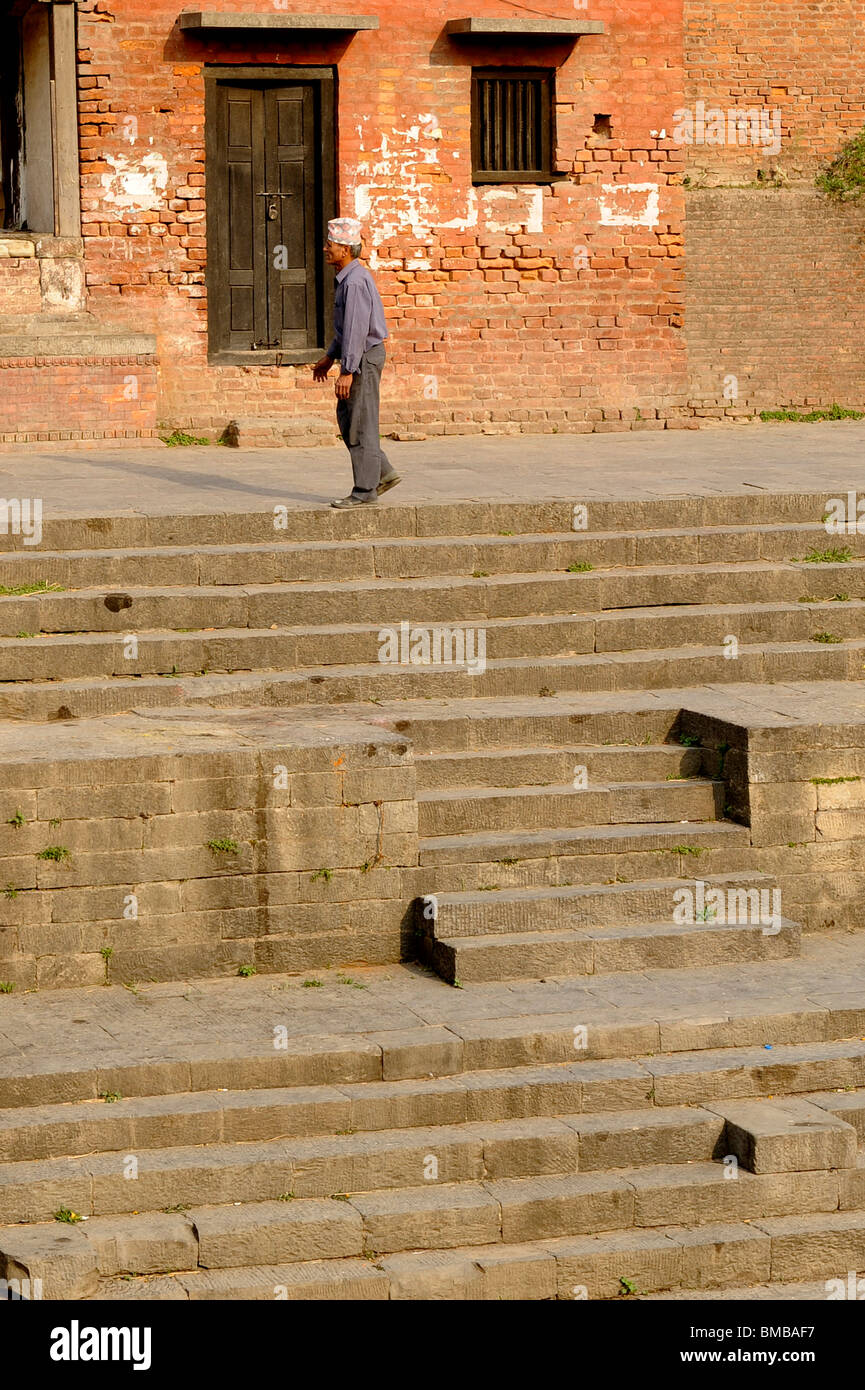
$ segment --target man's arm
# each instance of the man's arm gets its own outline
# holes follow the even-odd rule
[[[358,369],[369,333],[372,304],[368,287],[361,275],[350,278],[347,288],[342,336],[339,353],[343,375],[353,375]]]

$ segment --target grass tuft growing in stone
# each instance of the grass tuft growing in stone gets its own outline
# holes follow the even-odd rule
[[[239,854],[240,848],[238,844],[234,839],[227,838],[209,840],[206,847],[214,853],[222,853]]]
[[[852,550],[848,547],[836,547],[821,551],[814,547],[801,559],[801,563],[818,564],[843,563],[849,562],[853,557]],[[799,559],[794,559],[793,563],[799,563]]]
[[[180,447],[210,445],[211,441],[206,437],[198,437],[178,428],[171,432],[168,436],[160,436],[161,441],[169,447]]]
[[[837,644],[845,640],[841,637],[826,631],[814,633],[812,640],[819,643],[828,644]]]
[[[857,420],[865,417],[865,412],[858,412],[854,410],[844,408],[835,403],[831,407],[818,409],[805,413],[790,409],[783,409],[772,411],[760,411],[759,418],[764,422],[778,421],[782,422],[813,423],[836,420],[850,419]]]
[[[239,967],[237,973],[238,977],[247,978],[253,976],[257,973],[256,968],[250,964],[244,964]]]
[[[0,585],[0,596],[18,597],[53,592],[64,592],[63,586],[45,581],[37,581],[36,583],[13,586]]]
[[[39,852],[36,857],[41,860],[56,862],[63,862],[71,859],[71,852],[66,846],[49,846]]]
[[[66,1207],[60,1207],[54,1214],[55,1221],[67,1224],[74,1224],[83,1220],[83,1217],[71,1209]]]

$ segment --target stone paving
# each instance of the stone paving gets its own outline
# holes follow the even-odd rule
[[[63,1065],[74,1065],[75,1058],[93,1068],[126,1058],[190,1057],[203,1047],[270,1042],[274,1025],[285,1026],[289,1036],[356,1036],[456,1026],[465,1021],[505,1019],[515,1024],[563,1014],[589,1027],[680,1020],[703,1021],[763,1016],[790,1017],[801,1011],[865,1009],[865,936],[828,933],[803,939],[801,958],[693,969],[671,974],[662,970],[607,976],[600,980],[561,979],[549,982],[475,985],[470,991],[453,990],[419,965],[318,970],[303,978],[322,981],[321,987],[305,986],[301,976],[278,976],[141,985],[134,991],[115,986],[55,991],[5,998],[0,1029],[0,1076],[20,1072],[23,1063],[50,1059],[58,1063],[58,1038],[63,1038]]]
[[[865,422],[829,422],[810,425],[755,425],[749,428],[643,433],[468,438],[459,436],[418,442],[385,442],[390,459],[403,476],[402,485],[388,495],[388,502],[573,498],[577,501],[623,496],[641,498],[745,492],[859,488],[865,475]],[[291,507],[318,507],[349,491],[350,473],[346,451],[339,447],[244,450],[213,446],[143,448],[133,443],[120,448],[48,448],[0,454],[0,496],[42,496],[46,516],[191,513],[253,510],[281,504]]]

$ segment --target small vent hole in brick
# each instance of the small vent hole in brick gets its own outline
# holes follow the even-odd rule
[[[611,114],[595,114],[593,122],[593,134],[607,140],[612,139]]]

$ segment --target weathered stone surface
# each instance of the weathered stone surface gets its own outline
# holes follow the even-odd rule
[[[357,1211],[344,1202],[299,1199],[207,1208],[192,1208],[187,1215],[197,1239],[197,1259],[192,1262],[206,1268],[239,1267],[264,1262],[270,1264],[359,1255],[363,1246],[363,1226]]]
[[[856,1163],[857,1137],[853,1127],[802,1100],[789,1098],[784,1100],[741,1101],[713,1107],[725,1121],[725,1130],[720,1143],[742,1166],[755,1173],[852,1168]]]

